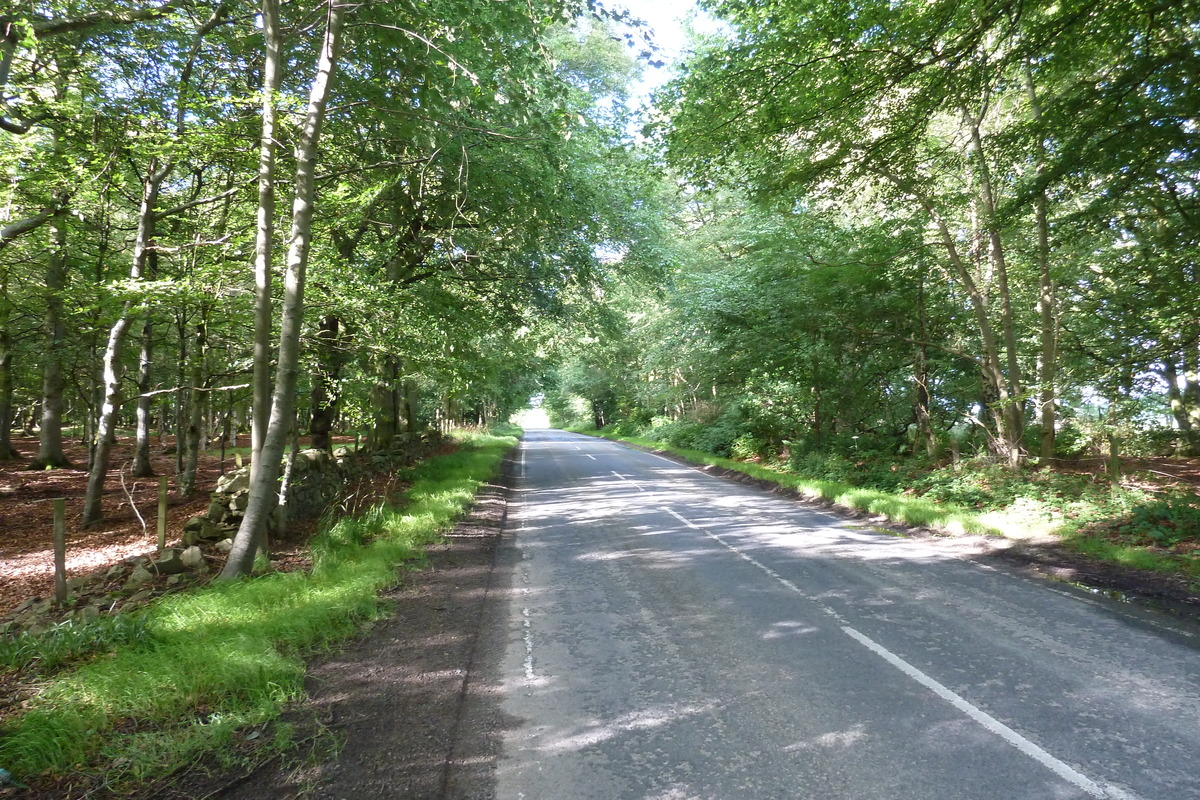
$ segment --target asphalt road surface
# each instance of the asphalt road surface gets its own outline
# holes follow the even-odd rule
[[[1166,800],[1200,797],[1200,637],[1189,623],[1005,570],[973,556],[969,547],[900,537],[614,443],[558,431],[530,430],[522,447],[508,542],[501,555],[513,574],[507,637],[496,677],[507,725],[495,774],[495,796],[504,800],[747,798],[894,800],[1132,798]]]

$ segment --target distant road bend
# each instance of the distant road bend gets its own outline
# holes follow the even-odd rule
[[[500,687],[506,726],[494,793],[501,800],[806,798],[813,800],[1068,800],[1094,798],[1165,800],[1200,798],[1200,637],[1190,624],[998,569],[938,543],[904,539],[614,443],[552,430],[530,430],[523,444],[508,541],[499,556],[512,575],[506,646],[490,682]]]

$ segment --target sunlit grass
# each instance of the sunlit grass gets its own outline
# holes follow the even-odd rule
[[[672,453],[690,462],[721,467],[794,490],[808,499],[828,502],[841,507],[883,517],[889,521],[956,534],[977,534],[1027,540],[1044,537],[1057,537],[1065,547],[1085,555],[1131,568],[1185,575],[1200,582],[1200,558],[1172,553],[1143,545],[1115,542],[1090,529],[1087,524],[1121,517],[1146,499],[1144,493],[1131,490],[1097,495],[1080,496],[1072,502],[1054,503],[1027,497],[1017,497],[1006,505],[978,512],[949,502],[909,496],[832,481],[803,478],[771,466],[722,458],[699,451],[677,448],[656,440],[621,436],[588,428],[574,428],[579,432],[627,442],[638,446]]]
[[[829,502],[837,506],[886,518],[890,521],[960,534],[1001,535],[1001,531],[969,511],[955,506],[936,503],[920,498],[906,497],[878,490],[856,487],[841,482],[806,479],[768,466],[718,457],[707,453],[671,447],[660,442],[633,437],[606,436],[639,446],[673,453],[691,462],[714,466],[738,472],[794,490],[808,499]]]
[[[424,547],[444,534],[472,500],[480,485],[497,473],[503,454],[516,443],[514,438],[474,434],[464,437],[460,451],[429,460],[405,473],[411,486],[396,506],[378,504],[357,517],[328,521],[314,542],[315,567],[311,573],[274,573],[239,582],[213,584],[198,591],[161,598],[130,633],[114,623],[103,623],[115,631],[93,637],[101,656],[49,677],[27,711],[0,729],[0,764],[18,776],[104,770],[109,784],[161,774],[202,752],[224,745],[238,728],[272,719],[288,703],[303,696],[304,655],[352,634],[361,622],[380,614],[379,591],[398,582],[396,567],[419,556]],[[88,656],[87,647],[60,633],[56,637],[69,640],[63,660]],[[33,642],[24,642],[25,655],[16,652],[3,663],[12,667],[30,663]]]

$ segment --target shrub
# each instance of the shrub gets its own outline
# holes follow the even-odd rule
[[[1158,546],[1171,547],[1185,540],[1200,539],[1200,511],[1195,494],[1182,492],[1174,492],[1163,497],[1134,507],[1127,522],[1119,527],[1120,532]]]
[[[1049,471],[1032,471],[1016,470],[981,459],[961,461],[957,466],[945,467],[914,478],[910,484],[916,492],[936,501],[989,510],[1009,506],[1020,499],[1037,501],[1057,510],[1063,510],[1085,498],[1102,503],[1109,487],[1096,485],[1089,476]]]

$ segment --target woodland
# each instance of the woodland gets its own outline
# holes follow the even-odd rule
[[[613,276],[598,252],[621,250],[623,270],[639,270],[653,225],[638,208],[652,169],[624,132],[620,96],[635,65],[624,42],[597,21],[571,26],[582,8],[569,3],[389,2],[296,4],[172,1],[23,3],[0,19],[0,221],[0,456],[39,470],[87,470],[87,489],[77,520],[84,530],[103,521],[101,498],[110,471],[127,467],[133,479],[152,476],[151,448],[168,439],[176,453],[172,489],[184,498],[196,493],[196,460],[205,449],[249,435],[256,490],[228,568],[229,576],[247,573],[288,445],[301,434],[328,449],[334,432],[351,431],[385,453],[398,436],[435,427],[500,420],[529,399],[553,326],[580,315]],[[37,436],[36,453],[13,448],[14,430]],[[63,445],[73,437],[86,446],[87,461],[68,459]],[[128,439],[133,455],[118,460],[112,449]]]
[[[4,18],[0,54],[0,201],[0,456],[39,470],[87,470],[79,528],[102,521],[101,496],[114,468],[151,477],[151,447],[170,440],[177,496],[195,495],[199,454],[248,435],[254,490],[224,576],[246,575],[294,439],[328,450],[334,434],[351,435],[377,452],[418,431],[501,420],[540,395],[558,423],[607,427],[713,453],[770,462],[804,473],[902,489],[919,472],[963,459],[1011,475],[1067,459],[1103,458],[1117,487],[1122,456],[1193,457],[1200,446],[1200,321],[1196,316],[1198,8],[1183,2],[706,2],[717,32],[696,35],[669,83],[637,109],[629,85],[656,57],[650,30],[617,6],[455,0],[363,3],[101,2],[24,3]],[[37,437],[36,453],[14,448],[14,432]],[[74,437],[88,457],[68,460],[63,444]]]
[[[1199,7],[1193,2],[712,2],[704,5],[725,27],[697,41],[672,82],[657,94],[649,131],[679,190],[670,223],[672,258],[662,292],[616,291],[607,296],[610,334],[584,338],[563,360],[546,400],[559,423],[604,428],[689,449],[775,464],[786,471],[987,508],[1025,498],[1048,514],[1075,514],[1072,504],[1104,485],[1108,517],[1146,513],[1151,544],[1197,539],[1193,480],[1177,481],[1200,445],[1200,323],[1197,319],[1197,91]]]
[[[350,635],[375,614],[400,564],[445,533],[516,440],[482,433],[529,405],[545,407],[552,423],[716,459],[808,492],[867,497],[916,527],[957,514],[985,534],[1001,530],[997,515],[1062,536],[1087,554],[1169,573],[1192,603],[1200,580],[1200,296],[1195,255],[1200,244],[1200,2],[1181,0],[701,0],[711,20],[648,101],[631,97],[638,75],[660,65],[651,30],[614,2],[465,0],[16,0],[0,10],[0,557],[6,569],[50,551],[19,539],[37,503],[66,494],[70,537],[100,558],[106,536],[132,548],[153,546],[112,498],[129,481],[169,480],[173,525],[203,506],[228,452],[249,461],[248,498],[217,577],[138,591],[148,611],[71,616],[0,636],[0,764],[55,798],[132,790],[191,765],[196,753],[236,761],[242,744],[271,755],[291,748],[286,725],[254,745],[236,738],[304,697],[304,654]],[[420,464],[354,485],[356,512],[311,524],[312,546],[289,564],[255,557],[297,449],[387,454],[453,430],[459,436]]]

